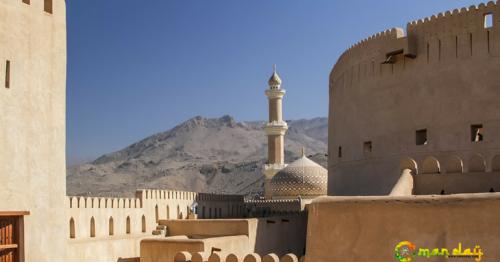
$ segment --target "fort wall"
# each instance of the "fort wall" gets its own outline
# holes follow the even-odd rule
[[[404,241],[411,241],[417,248],[427,248],[431,251],[435,248],[447,248],[450,253],[461,243],[463,251],[469,248],[473,250],[478,244],[484,254],[481,261],[495,260],[500,255],[499,244],[500,225],[496,222],[500,212],[500,193],[483,193],[481,194],[460,194],[449,196],[420,196],[398,197],[381,196],[377,197],[325,197],[314,200],[309,209],[306,261],[363,261],[369,258],[378,261],[393,261],[397,243]],[[433,258],[437,261],[442,258]]]
[[[137,190],[135,198],[115,198],[93,197],[70,196],[66,198],[67,216],[66,224],[69,232],[65,237],[69,243],[68,253],[73,261],[116,261],[120,257],[127,258],[140,257],[140,240],[147,238],[161,238],[165,235],[152,236],[152,232],[157,229],[158,221],[163,220],[175,220],[186,219],[193,203],[198,203],[197,212],[198,218],[202,218],[202,210],[213,210],[205,214],[205,218],[219,218],[240,217],[244,215],[244,207],[243,196],[233,195],[221,195],[170,190]]]
[[[393,29],[377,34],[354,45],[344,52],[335,65],[330,75],[329,136],[329,195],[388,195],[402,174],[400,166],[413,161],[416,176],[420,173],[487,173],[494,176],[500,165],[500,142],[494,136],[500,133],[500,105],[497,100],[500,96],[498,69],[500,65],[500,9],[496,3],[491,2],[467,8],[457,9],[406,24],[406,32],[402,29]],[[472,128],[480,126],[481,139],[476,142],[471,139]],[[473,188],[462,182],[463,188],[455,185],[453,192],[471,192]],[[492,179],[490,184],[474,190],[481,192],[500,186]],[[424,133],[425,137],[416,138]],[[418,139],[424,140],[420,145]]]
[[[251,217],[262,217],[279,215],[283,215],[297,213],[304,211],[306,202],[301,199],[267,199],[265,200],[248,200],[245,202],[247,210],[248,215]]]
[[[65,202],[66,187],[65,142],[66,129],[65,125],[66,89],[66,9],[64,0],[25,1],[19,0],[0,0],[0,159],[0,213],[30,212],[24,218],[23,240],[19,242],[18,250],[24,249],[24,255],[20,261],[66,261],[66,242],[67,228],[60,225],[65,225],[66,209],[62,208]],[[4,256],[7,252],[3,250],[0,256]]]
[[[169,236],[165,238],[145,239],[141,241],[141,261],[146,262],[162,261],[169,262],[174,262],[174,256],[179,252],[185,251],[202,254],[206,262],[210,254],[214,251],[224,257],[232,253],[241,259],[250,253],[260,257],[274,252],[277,256],[283,256],[289,253],[304,255],[307,218],[305,214],[295,215],[274,216],[265,218],[201,220],[161,220],[160,224],[170,227]]]

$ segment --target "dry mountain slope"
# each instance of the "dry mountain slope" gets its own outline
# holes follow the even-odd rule
[[[262,191],[263,183],[261,168],[265,161],[267,141],[263,128],[265,122],[236,122],[231,116],[209,119],[197,116],[168,131],[150,136],[119,151],[101,156],[93,162],[68,168],[67,189],[69,195],[122,196],[132,196],[137,188],[161,188],[208,192],[254,194]],[[289,130],[285,138],[285,148],[288,162],[297,158],[303,145],[306,149],[307,153],[313,155],[313,159],[321,164],[326,165],[325,153],[327,149],[327,118],[315,118],[308,120],[289,121]]]

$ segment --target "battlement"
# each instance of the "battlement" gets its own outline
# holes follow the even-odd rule
[[[67,200],[69,208],[142,208],[144,201],[168,200],[200,201],[211,201],[234,202],[239,202],[243,203],[244,199],[244,195],[228,195],[208,193],[199,193],[186,191],[141,189],[136,191],[136,198],[124,198],[102,197],[67,196]]]
[[[211,254],[207,252],[191,252],[183,251],[176,254],[173,260],[175,262],[203,261],[237,262],[254,261],[282,262],[301,262],[305,261],[305,256],[299,258],[295,254],[291,253],[285,255],[280,258],[277,254],[271,253],[261,257],[258,253],[252,253],[244,255],[234,253],[224,254],[226,253],[215,252]]]
[[[398,61],[396,57],[400,54],[407,58],[406,61],[411,64],[410,60],[421,61],[439,60],[454,57],[465,57],[474,55],[483,55],[487,53],[496,55],[500,53],[499,48],[495,45],[498,38],[496,33],[500,24],[500,14],[497,2],[490,2],[459,9],[444,12],[407,23],[406,30],[399,28],[394,28],[377,33],[350,46],[339,58],[331,75],[331,79],[336,81],[343,76],[346,71],[353,70],[358,72],[348,72],[350,77],[354,74],[363,74],[369,77],[383,74],[385,70],[393,74],[394,70],[385,68],[384,64],[392,65]],[[399,62],[404,59],[400,57]]]
[[[372,41],[376,41],[390,39],[396,39],[404,37],[405,35],[404,29],[395,27],[397,28],[395,28],[389,29],[375,34],[359,41],[349,47],[346,51],[347,52],[355,48],[362,47],[363,45],[368,43]]]
[[[16,4],[21,5],[25,8],[30,7],[36,8],[38,10],[43,10],[44,13],[49,15],[53,14],[55,10],[58,11],[60,7],[64,7],[65,3],[65,1],[59,0],[45,0],[41,1],[37,0],[19,0],[15,1],[8,1],[12,3],[9,4]],[[63,5],[60,6],[58,2],[61,2]],[[63,13],[66,11],[62,9]]]
[[[451,11],[447,11],[439,13],[436,15],[434,15],[413,21],[409,23],[408,22],[408,26],[418,26],[440,21],[444,19],[455,17],[458,15],[468,15],[473,14],[476,12],[482,13],[485,11],[489,12],[493,12],[493,9],[497,7],[497,3],[493,1],[490,1],[486,4],[482,3],[478,5],[472,5],[467,8],[465,7],[458,9],[454,9]]]
[[[145,189],[141,189],[136,191],[136,197],[143,199],[167,199],[188,200],[195,200],[198,194],[198,193],[186,191],[170,190],[161,190]]]
[[[142,208],[141,199],[137,198],[116,198],[94,197],[86,197],[72,196],[68,196],[67,200],[69,204],[69,208]]]

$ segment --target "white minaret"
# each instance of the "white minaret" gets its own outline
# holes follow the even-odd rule
[[[288,128],[287,123],[283,121],[282,110],[282,99],[285,94],[285,90],[281,88],[281,79],[276,71],[276,66],[274,64],[273,73],[268,82],[269,88],[265,92],[269,102],[269,117],[268,122],[265,127],[265,131],[268,138],[268,160],[264,167],[265,183],[265,197],[269,199],[272,198],[272,192],[270,186],[270,182],[271,180],[277,172],[286,166],[284,162],[284,136]]]

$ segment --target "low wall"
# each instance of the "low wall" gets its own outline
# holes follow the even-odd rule
[[[306,242],[307,222],[307,213],[300,213],[295,215],[279,216],[258,219],[254,252],[263,256],[270,253],[275,253],[280,257],[288,253],[293,253],[299,256],[304,254]]]
[[[445,194],[472,193],[482,193],[492,191],[500,191],[500,172],[476,172],[478,173],[434,174],[419,174],[414,176],[415,187],[414,188],[414,194],[419,195],[441,194],[442,191]]]
[[[256,226],[257,220],[255,219],[202,219],[200,220],[160,220],[157,224],[167,226],[168,235],[170,236],[185,235],[196,238],[203,238],[220,236],[243,235],[250,236]],[[255,237],[253,233],[251,237]]]
[[[204,254],[201,256],[202,260],[204,256],[208,257],[208,261],[231,262],[242,262],[253,261],[276,262],[305,262],[305,257],[298,257],[292,253],[287,254],[281,257],[274,253],[270,253],[264,256],[255,253],[251,253],[242,255],[233,254],[214,253],[209,256]],[[198,258],[200,258],[200,254],[196,252],[190,252],[184,251],[176,254],[174,258],[174,262],[184,262],[199,261]]]
[[[301,200],[303,199],[288,199],[254,200],[249,200],[245,201],[245,204],[247,211],[249,217],[264,217],[271,216],[284,215],[302,212],[303,211],[308,200]]]
[[[137,257],[140,252],[140,241],[146,236],[142,235],[131,235],[127,236],[105,238],[101,238],[78,240],[68,240],[68,255],[69,261],[108,261],[112,262],[121,261],[120,258],[130,258]]]
[[[282,256],[288,253],[293,253],[300,256],[304,254],[307,220],[307,216],[303,213],[294,215],[247,219],[225,219],[211,220],[207,219],[195,220],[160,220],[158,224],[166,226],[169,237],[161,239],[146,239],[141,242],[141,262],[158,261],[172,262],[175,254],[182,251],[195,252],[210,252],[212,247],[220,248],[224,254],[233,253],[239,255],[254,253],[262,255],[273,253]]]
[[[422,248],[448,248],[450,251],[461,243],[463,247],[472,249],[479,244],[484,253],[483,261],[495,261],[500,255],[500,225],[499,220],[500,214],[500,193],[483,193],[481,194],[464,194],[448,196],[373,197],[325,197],[314,200],[309,209],[306,257],[306,261],[366,261],[367,259],[375,261],[394,261],[394,248],[400,241],[409,241]]]
[[[201,206],[218,212],[213,212],[217,217],[242,216],[244,202],[243,196],[210,194],[170,190],[137,190],[135,198],[114,198],[71,196],[67,196],[67,218],[69,231],[68,240],[68,255],[72,261],[117,261],[121,257],[140,257],[140,241],[145,238],[153,238],[152,232],[156,229],[159,219],[169,219],[182,221],[190,210],[191,205],[196,202]],[[199,207],[198,213],[202,212]]]

